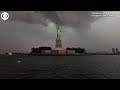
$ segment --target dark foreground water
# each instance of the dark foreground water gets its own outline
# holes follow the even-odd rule
[[[109,56],[111,55],[105,56],[101,55],[97,56],[16,56],[12,56],[0,55],[0,79],[120,79],[120,56],[114,55]]]

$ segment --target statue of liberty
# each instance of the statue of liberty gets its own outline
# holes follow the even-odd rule
[[[61,31],[59,26],[56,22],[57,34],[57,38],[59,38],[60,40],[61,36]]]

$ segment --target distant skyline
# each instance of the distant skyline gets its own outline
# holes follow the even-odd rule
[[[120,39],[119,41],[120,35],[120,17],[115,17],[117,16],[111,17],[104,17],[96,18],[91,16],[91,11],[10,11],[7,12],[11,15],[8,21],[3,21],[0,17],[0,52],[4,52],[1,50],[5,50],[5,52],[30,52],[31,48],[33,47],[48,46],[55,47],[56,31],[55,22],[59,23],[62,27],[62,31],[61,35],[62,39],[62,44],[64,48],[69,47],[78,47],[85,48],[87,52],[112,52],[112,48],[116,48],[120,49]],[[2,11],[0,11],[1,15]],[[119,13],[120,13],[120,12],[116,12]]]

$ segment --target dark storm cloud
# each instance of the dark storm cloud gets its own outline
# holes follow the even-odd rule
[[[61,25],[62,23],[63,25],[63,23],[56,12],[57,11],[43,11],[39,12],[42,13],[45,17],[50,19],[52,21],[57,23]]]
[[[90,29],[90,24],[95,21],[96,21],[96,18],[92,17],[91,16],[91,12],[89,11],[16,11],[11,14],[11,18],[10,19],[14,21],[22,21],[28,23],[39,24],[44,25],[48,25],[47,19],[48,20],[49,20],[55,23],[59,23],[58,24],[71,27],[80,28],[79,30],[83,31],[86,30]]]
[[[28,23],[38,24],[38,23],[43,25],[47,25],[46,20],[47,19],[43,17],[45,16],[43,16],[39,13],[37,13],[33,11],[14,11],[16,12],[11,12],[10,17],[11,15],[10,20],[15,21],[20,21]]]
[[[91,17],[91,11],[43,11],[41,12],[47,19],[48,17],[51,21],[56,22],[60,24],[61,24],[73,27],[81,25],[87,23],[93,22],[97,19],[93,17]]]

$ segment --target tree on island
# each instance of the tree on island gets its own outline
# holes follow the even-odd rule
[[[42,50],[51,50],[53,48],[49,47],[41,47],[37,48],[31,48],[31,53],[41,53]]]
[[[86,52],[85,48],[77,48],[71,47],[73,48],[66,48],[66,50],[75,50],[76,53],[86,53]]]

